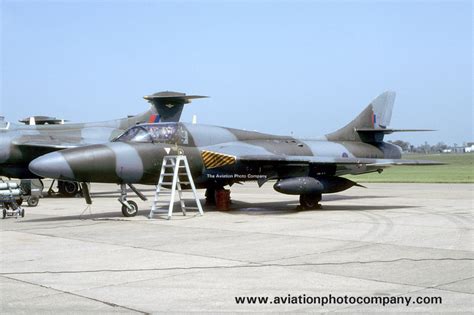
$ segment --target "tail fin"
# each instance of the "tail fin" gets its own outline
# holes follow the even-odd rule
[[[208,96],[191,95],[187,95],[183,93],[168,91],[153,94],[148,96],[144,96],[144,99],[148,100],[156,109],[159,116],[154,116],[153,121],[154,123],[158,117],[160,122],[175,122],[179,121],[184,105],[191,102],[189,100],[201,98],[205,98]]]
[[[377,97],[351,122],[342,128],[332,133],[326,135],[327,139],[331,141],[351,141],[374,142],[381,142],[385,133],[390,130],[385,128],[390,124],[393,106],[395,99],[396,93],[392,91],[386,91]]]

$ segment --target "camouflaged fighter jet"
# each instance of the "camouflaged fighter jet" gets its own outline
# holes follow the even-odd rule
[[[301,207],[307,209],[318,208],[322,194],[339,192],[359,184],[340,176],[348,174],[360,174],[380,171],[391,165],[411,165],[436,164],[429,161],[401,160],[401,147],[383,141],[384,135],[399,131],[419,131],[420,130],[388,129],[395,97],[395,92],[385,92],[372,101],[354,120],[344,127],[319,139],[307,140],[215,126],[179,123],[142,124],[129,129],[110,143],[65,150],[45,155],[31,162],[30,169],[33,173],[46,177],[84,182],[100,182],[121,184],[124,205],[121,210],[126,217],[137,214],[136,203],[129,207],[126,198],[125,183],[157,184],[163,157],[169,155],[183,154],[187,156],[196,187],[207,189],[206,195],[211,200],[215,191],[227,185],[255,179],[261,187],[267,180],[275,180],[274,189],[283,194],[299,195]]]
[[[0,176],[13,178],[30,179],[39,177],[29,171],[28,166],[32,160],[44,154],[59,150],[107,142],[113,139],[122,133],[128,128],[137,124],[147,122],[178,122],[184,105],[193,99],[205,97],[194,95],[187,95],[183,93],[166,91],[143,97],[152,104],[150,109],[143,113],[126,118],[101,122],[56,124],[48,125],[21,125],[0,121]],[[60,192],[65,195],[74,195],[77,191],[78,186],[73,182],[62,181],[58,186]]]

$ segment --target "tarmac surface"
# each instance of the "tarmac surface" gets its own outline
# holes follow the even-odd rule
[[[474,312],[473,214],[474,184],[366,184],[368,189],[356,187],[341,193],[323,196],[323,210],[297,211],[297,196],[286,196],[273,191],[271,182],[258,189],[255,183],[232,186],[232,211],[217,211],[212,207],[206,207],[202,217],[191,211],[184,217],[179,210],[178,202],[172,220],[146,218],[152,201],[142,202],[130,194],[140,207],[140,214],[133,218],[123,218],[117,200],[118,190],[116,185],[92,184],[94,205],[88,211],[83,198],[42,198],[37,208],[25,207],[26,217],[1,219],[1,246],[0,277],[1,313],[38,313],[53,312],[102,313],[207,312],[247,311],[256,312],[369,312],[373,311],[398,312]],[[412,298],[410,304],[381,305],[350,303],[310,304],[313,297],[330,297]],[[236,297],[255,297],[269,297],[268,304],[236,304]],[[419,304],[414,301],[418,297],[441,297],[441,304]],[[277,304],[275,297],[287,298],[289,294],[300,302]],[[145,192],[148,197],[153,195],[153,187],[147,186]]]

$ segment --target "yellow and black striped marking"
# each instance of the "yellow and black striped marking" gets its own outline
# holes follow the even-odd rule
[[[208,169],[219,167],[227,165],[234,164],[236,160],[236,157],[231,155],[223,154],[210,151],[203,150],[201,154],[205,167]]]

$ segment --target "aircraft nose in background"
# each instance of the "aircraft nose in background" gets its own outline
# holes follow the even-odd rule
[[[71,168],[62,154],[58,152],[52,152],[54,153],[49,153],[35,159],[29,164],[29,170],[33,173],[39,176],[47,178],[62,179],[74,179],[74,175]]]

